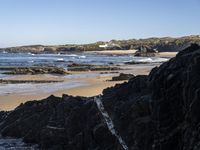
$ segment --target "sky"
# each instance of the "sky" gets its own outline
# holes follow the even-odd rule
[[[124,39],[156,37],[160,37],[169,36],[176,37],[190,35],[200,35],[200,0],[0,0],[0,47],[5,47],[25,45],[42,44],[52,45],[55,44],[65,44],[76,43],[74,44],[90,43],[98,41],[106,41],[114,39]]]

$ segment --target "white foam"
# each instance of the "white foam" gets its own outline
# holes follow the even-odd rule
[[[64,61],[64,58],[58,58],[57,61]]]
[[[135,62],[148,63],[161,63],[165,62],[169,60],[168,58],[154,57],[132,57],[132,60],[129,62],[133,61]]]
[[[79,59],[85,59],[87,57],[83,55],[84,56],[79,56]]]
[[[77,57],[79,55],[73,54],[66,54],[63,56],[70,57]]]

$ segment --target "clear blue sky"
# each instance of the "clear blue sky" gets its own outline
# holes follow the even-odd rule
[[[170,36],[182,36],[194,34],[200,34],[200,0],[0,0],[0,47],[35,44],[56,44],[79,43],[88,43],[102,40],[121,39],[138,38]]]

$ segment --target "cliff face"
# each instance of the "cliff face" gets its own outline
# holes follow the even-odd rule
[[[119,50],[140,49],[141,46],[149,47],[151,49],[155,49],[160,52],[168,51],[179,51],[188,47],[191,43],[195,43],[200,44],[200,35],[195,35],[197,36],[188,36],[177,38],[166,37],[162,38],[153,38],[141,39],[135,40],[137,39],[123,40],[112,40],[108,42],[98,42],[90,44],[78,45],[56,45],[52,46],[38,45],[25,46],[6,48],[0,49],[0,51],[15,52],[23,52],[42,53],[61,53],[72,52],[93,51],[98,51],[107,49],[110,50],[114,50],[118,49]],[[111,45],[105,48],[100,47],[100,45]]]
[[[193,45],[182,51],[174,58],[163,64],[158,68],[154,68],[148,76],[137,76],[130,79],[128,83],[121,84],[111,88],[105,89],[102,96],[88,98],[78,97],[72,97],[64,94],[62,98],[51,96],[45,100],[28,102],[17,107],[14,111],[7,113],[7,117],[2,118],[0,113],[0,131],[3,136],[23,137],[26,142],[38,143],[42,148],[57,149],[67,149],[71,150],[80,149],[88,149],[111,150],[115,149],[145,150],[200,150],[200,132],[199,128],[200,120],[200,49],[199,45]]]

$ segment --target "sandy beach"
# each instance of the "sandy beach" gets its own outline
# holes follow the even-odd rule
[[[85,74],[84,77],[69,79],[71,78],[65,78],[61,76],[36,75],[20,75],[13,77],[11,77],[11,79],[16,80],[28,80],[32,79],[37,80],[64,80],[65,83],[74,81],[80,83],[85,83],[76,87],[59,89],[60,90],[55,89],[53,92],[41,91],[37,92],[39,91],[29,93],[25,92],[15,93],[13,90],[13,93],[9,93],[1,95],[0,96],[0,110],[11,110],[18,106],[21,103],[32,100],[40,100],[45,98],[51,95],[60,96],[64,94],[66,94],[76,96],[83,96],[87,97],[102,94],[103,89],[114,86],[116,84],[122,83],[127,81],[109,81],[107,80],[111,80],[112,76],[116,76],[121,72],[127,73],[131,73],[135,75],[146,75],[149,73],[153,66],[141,66],[135,65],[131,66],[125,66],[129,69],[120,71],[120,72],[113,75],[113,74],[102,74],[102,72],[71,72],[71,76],[77,75],[81,75]],[[93,75],[94,73],[98,75],[94,76]],[[18,86],[18,84],[17,84],[13,86]]]
[[[82,81],[86,82],[86,85],[82,85],[78,87],[68,89],[68,88],[61,90],[56,90],[52,93],[47,93],[42,91],[39,93],[33,93],[29,94],[25,93],[19,94],[12,94],[12,93],[5,95],[0,96],[0,109],[3,110],[11,110],[18,106],[21,103],[32,100],[40,100],[45,98],[51,95],[60,96],[61,96],[64,94],[66,94],[76,96],[93,96],[101,94],[103,90],[104,89],[108,87],[114,86],[115,84],[124,82],[125,81],[113,82],[106,81],[111,79],[111,77],[89,77],[91,78],[86,78],[74,79],[77,81],[82,82]],[[30,75],[25,77],[27,80],[32,77]],[[68,80],[65,80],[65,82],[68,82]],[[36,75],[34,78],[36,79]]]
[[[105,50],[101,51],[92,51],[88,53],[92,53],[103,54],[108,54],[119,55],[132,54],[133,54],[138,50]]]
[[[178,52],[159,52],[158,56],[161,57],[175,57]]]
[[[134,55],[137,50],[105,50],[101,51],[92,51],[87,53],[91,53],[104,54],[106,54],[118,55],[122,55],[133,54]],[[156,54],[158,55],[156,56],[163,57],[172,57],[176,56],[177,52],[160,52]]]
[[[110,79],[110,77],[107,77],[105,78],[88,78],[78,79],[80,82],[83,81],[87,82],[88,85],[84,85],[79,87],[69,89],[65,89],[53,92],[54,93],[44,93],[42,90],[40,93],[28,94],[25,93],[21,94],[11,94],[0,96],[0,109],[3,110],[11,110],[18,106],[21,103],[23,103],[30,100],[40,100],[45,98],[51,95],[60,96],[62,96],[62,94],[66,94],[76,96],[92,96],[96,95],[101,94],[103,89],[114,85],[117,83],[123,83],[121,82],[109,82],[105,81]],[[26,77],[29,78],[31,77]]]

